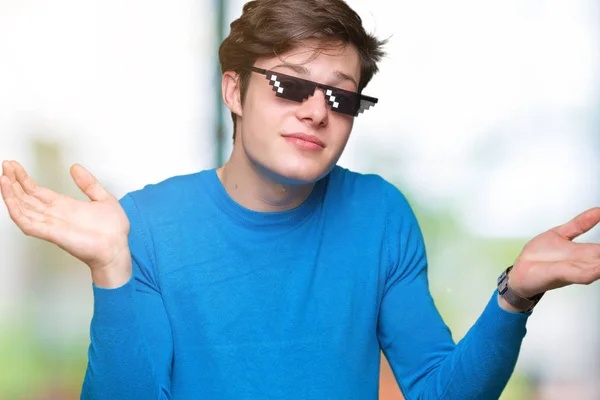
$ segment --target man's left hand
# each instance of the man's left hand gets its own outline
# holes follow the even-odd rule
[[[537,294],[572,284],[591,284],[600,278],[600,244],[588,243],[576,243],[572,240],[596,226],[600,221],[600,207],[595,207],[584,212],[565,224],[556,227],[537,236],[527,243],[514,265],[509,278],[510,287],[519,296],[529,298]]]

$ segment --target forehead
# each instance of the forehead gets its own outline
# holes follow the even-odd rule
[[[360,79],[360,61],[358,53],[353,45],[337,44],[332,44],[326,45],[316,42],[308,42],[273,58],[258,60],[256,65],[268,69],[281,64],[299,65],[309,70],[311,74],[322,78],[326,78],[336,72],[353,77],[357,83]]]

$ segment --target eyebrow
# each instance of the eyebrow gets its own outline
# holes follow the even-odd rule
[[[305,67],[300,65],[286,64],[279,64],[269,69],[274,70],[278,68],[286,68],[290,69],[299,74],[307,76],[310,76],[310,71]],[[337,79],[335,83],[346,80],[354,83],[355,87],[358,88],[358,85],[355,79],[351,76],[339,70],[334,70],[334,74]]]

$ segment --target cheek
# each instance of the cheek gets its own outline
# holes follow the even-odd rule
[[[333,118],[332,122],[336,124],[336,128],[335,130],[336,134],[336,138],[338,138],[341,145],[345,145],[348,140],[352,130],[353,126],[354,118],[342,115],[337,117],[338,118]]]
[[[281,115],[281,111],[276,108],[265,105],[254,110],[253,109],[251,118],[246,126],[248,135],[259,140],[265,140],[277,133],[280,127]]]
[[[270,86],[266,85],[268,88],[256,88],[247,98],[244,107],[244,114],[247,118],[254,125],[270,124],[273,119],[284,111],[284,107],[282,107],[281,99],[276,96],[274,92],[270,90]]]
[[[272,114],[272,105],[269,100],[271,99],[256,95],[248,98],[243,110],[244,114],[244,126],[246,133],[252,136],[259,134],[260,130],[270,123],[269,115]]]
[[[272,98],[271,101],[267,101],[248,103],[244,111],[244,117],[242,120],[242,129],[243,145],[245,149],[251,157],[259,159],[271,153],[278,154],[280,145],[277,139],[283,124],[284,116],[281,107],[273,103]]]

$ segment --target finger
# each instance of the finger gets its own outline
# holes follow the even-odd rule
[[[29,176],[22,184],[24,191],[29,195],[37,199],[46,204],[50,204],[59,198],[60,196],[59,194],[49,189],[40,186]]]
[[[19,208],[20,211],[28,217],[37,220],[43,220],[43,215],[48,207],[46,203],[36,197],[27,194],[18,182],[15,182],[9,185],[11,194],[15,199],[15,203]]]
[[[38,187],[38,185],[33,178],[27,175],[26,175],[21,179],[17,178],[22,187],[27,194],[32,195]]]
[[[3,199],[7,207],[10,217],[13,221],[26,235],[38,237],[46,240],[48,234],[48,230],[45,225],[41,220],[41,218],[29,218],[21,206],[19,199],[14,194],[10,180],[5,176],[0,176],[0,186]]]
[[[26,171],[22,165],[16,161],[11,161],[12,169],[16,179],[13,182],[13,188],[16,189],[15,193],[18,197],[22,197],[24,193],[31,195],[34,187],[37,186],[31,177],[29,177]],[[19,187],[15,188],[17,184]]]
[[[26,171],[23,166],[19,163],[17,161],[13,160],[11,162],[15,176],[16,176],[16,181],[18,181],[23,187],[23,184],[28,177],[28,175]]]
[[[60,197],[60,195],[53,191],[43,187],[39,186],[33,178],[27,174],[26,170],[16,161],[11,161],[9,168],[11,173],[13,182],[18,181],[23,189],[25,193],[35,197],[48,205]]]
[[[27,195],[20,186],[18,182],[12,184],[8,183],[8,189],[2,189],[3,193],[5,193],[13,198],[14,202],[21,212],[27,216],[37,220],[41,220],[42,215],[47,208],[47,205],[42,202],[37,198]],[[3,182],[9,182],[5,177]]]
[[[20,183],[18,181],[14,181],[11,186],[14,196],[19,199],[22,199],[26,194]]]
[[[70,172],[75,182],[81,191],[82,190],[91,200],[98,201],[104,201],[114,197],[101,186],[93,175],[82,166],[78,164],[75,164],[71,167]]]
[[[2,197],[5,203],[6,203],[7,199],[13,198],[14,194],[12,190],[12,185],[10,180],[7,176],[3,174],[0,178],[0,191],[2,195]]]
[[[551,230],[570,240],[572,240],[591,229],[600,222],[600,207],[595,207],[580,214],[570,221],[564,224],[554,228]]]
[[[15,179],[14,167],[12,166],[12,162],[9,160],[7,160],[2,163],[3,175],[7,177],[11,182],[14,182],[16,178]]]

